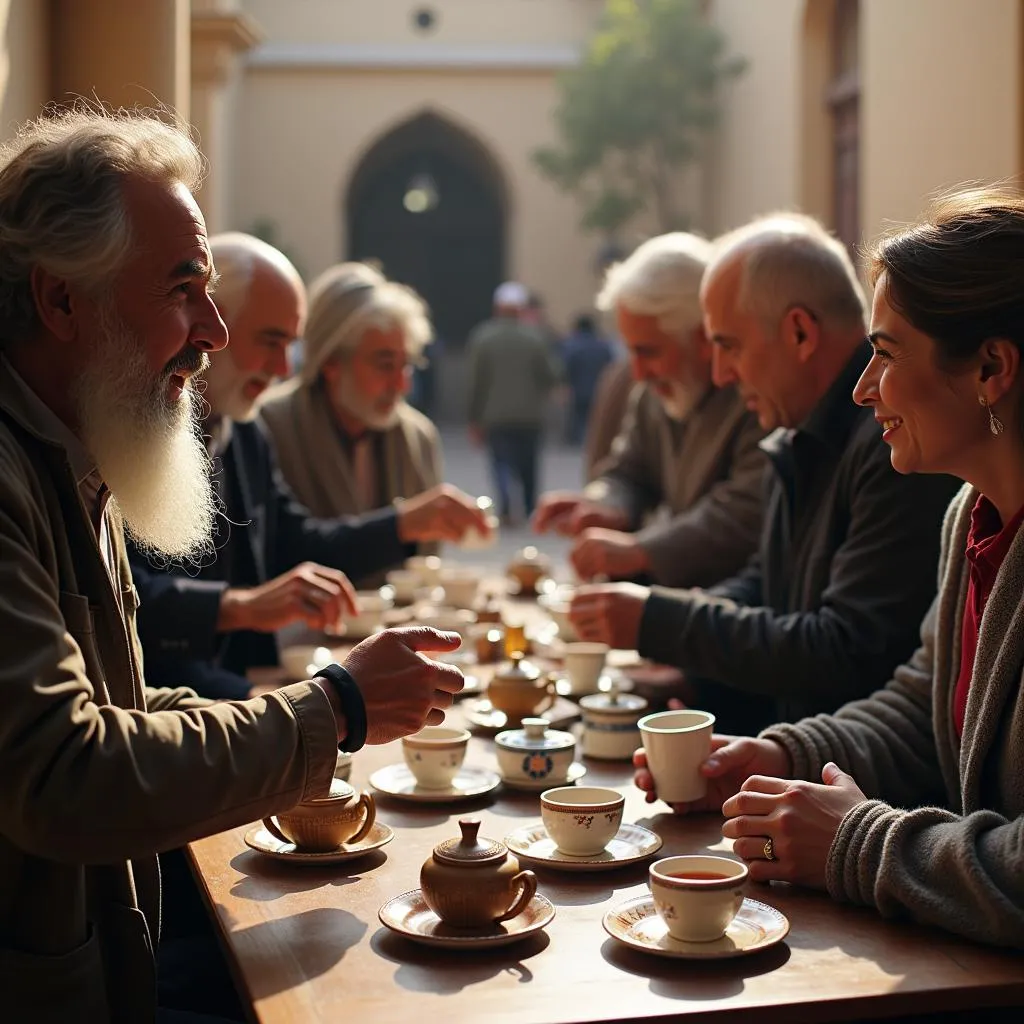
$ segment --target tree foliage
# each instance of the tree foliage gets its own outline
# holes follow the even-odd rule
[[[674,173],[699,156],[702,140],[718,120],[718,88],[722,82],[741,73],[746,62],[727,55],[724,35],[706,20],[696,0],[607,0],[605,12],[579,66],[561,76],[562,95],[555,117],[560,143],[534,152],[534,160],[542,172],[562,189],[579,197],[584,205],[583,226],[612,234],[642,209],[652,208],[663,231],[685,226],[685,218],[673,200]]]

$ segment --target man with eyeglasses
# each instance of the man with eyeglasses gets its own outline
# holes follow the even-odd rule
[[[197,566],[158,562],[137,546],[131,549],[132,570],[141,599],[138,621],[148,679],[155,685],[188,685],[206,697],[239,699],[249,695],[248,669],[278,663],[277,631],[298,624],[316,631],[331,630],[356,609],[349,577],[360,582],[418,552],[420,544],[459,539],[472,528],[487,536],[491,526],[472,498],[447,485],[419,489],[411,475],[402,480],[410,489],[380,501],[368,490],[352,516],[313,516],[283,480],[272,441],[257,416],[259,399],[276,378],[287,375],[287,347],[302,333],[306,318],[306,291],[294,266],[280,251],[251,236],[235,233],[210,238],[211,255],[221,278],[214,299],[229,332],[229,346],[211,358],[203,397],[210,408],[203,424],[223,512],[216,525],[215,557]],[[368,374],[394,381],[404,380],[405,357],[383,349],[373,356]],[[367,415],[384,415],[383,405],[397,401],[398,385],[391,400],[358,380],[338,389],[367,404]],[[313,453],[336,442],[333,425],[326,420],[303,433],[302,445]]]
[[[759,220],[719,240],[703,279],[700,295],[706,335],[713,345],[713,377],[718,386],[734,385],[768,435],[761,444],[771,463],[766,479],[764,522],[758,550],[743,571],[710,589],[674,590],[615,584],[582,588],[573,601],[571,617],[582,638],[607,642],[684,670],[692,703],[716,714],[720,732],[753,733],[770,724],[830,711],[883,685],[916,647],[920,622],[935,593],[940,524],[958,483],[947,477],[897,475],[871,411],[854,405],[851,392],[871,354],[865,342],[865,303],[855,270],[843,246],[810,217],[780,215]]]

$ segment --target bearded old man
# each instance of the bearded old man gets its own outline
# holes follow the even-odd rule
[[[615,313],[619,333],[628,349],[633,377],[641,384],[632,391],[623,427],[597,477],[581,493],[553,492],[543,496],[533,523],[539,533],[552,528],[576,539],[569,558],[581,579],[645,579],[669,586],[709,586],[739,570],[755,550],[760,531],[765,458],[758,446],[763,433],[733,387],[716,389],[712,381],[711,347],[704,333],[698,293],[712,246],[695,235],[677,232],[651,239],[608,272],[597,306]]]
[[[205,449],[196,430],[195,376],[227,341],[227,331],[209,294],[214,272],[202,214],[194,199],[203,160],[187,134],[152,117],[78,109],[29,124],[0,153],[0,634],[0,768],[5,782],[0,809],[0,983],[6,1020],[148,1024],[158,1018],[158,992],[163,973],[158,853],[324,795],[332,780],[339,744],[383,743],[440,719],[462,682],[459,672],[417,652],[454,649],[458,638],[426,629],[385,632],[354,649],[345,666],[247,702],[211,704],[187,689],[147,687],[135,626],[137,600],[124,545],[125,527],[140,544],[169,558],[193,558],[210,549],[215,506]]]
[[[284,478],[300,501],[318,518],[358,514],[386,507],[396,499],[415,496],[440,484],[443,476],[441,447],[437,430],[429,419],[405,402],[412,371],[432,333],[425,305],[412,290],[385,277],[367,264],[347,263],[330,268],[313,283],[308,294],[310,310],[303,337],[302,376],[275,387],[260,404],[261,416],[273,439]],[[381,584],[383,573],[359,581],[361,586]],[[433,554],[437,545],[420,545],[419,554]]]
[[[210,410],[202,426],[218,470],[215,480],[225,513],[216,523],[216,556],[192,565],[155,560],[136,547],[131,554],[132,567],[142,598],[139,623],[149,677],[159,683],[185,682],[206,697],[244,698],[251,690],[245,674],[252,667],[278,664],[278,630],[303,625],[314,631],[333,630],[344,616],[345,575],[361,580],[416,553],[419,543],[458,538],[472,526],[489,533],[485,516],[470,497],[453,488],[441,487],[397,501],[355,518],[315,518],[297,500],[281,476],[274,447],[257,417],[257,401],[274,379],[287,373],[286,349],[302,332],[306,314],[306,292],[297,271],[281,252],[252,236],[233,234],[212,237],[210,246],[221,276],[215,302],[230,332],[231,346],[212,355],[203,396]],[[327,430],[306,440],[311,448],[327,442]]]

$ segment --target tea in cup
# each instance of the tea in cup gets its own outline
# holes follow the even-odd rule
[[[658,797],[668,803],[687,803],[706,796],[707,781],[698,769],[710,754],[715,716],[707,712],[696,710],[679,710],[654,713],[641,718],[638,724],[649,770],[653,776]]]
[[[564,650],[564,669],[569,682],[569,695],[585,695],[597,692],[599,682],[610,647],[602,643],[582,642],[566,643]]]
[[[470,733],[465,730],[442,726],[429,726],[412,735],[404,737],[402,743],[404,760],[420,787],[427,789],[449,789],[465,758]]]
[[[649,882],[656,911],[665,923],[671,937],[683,942],[710,942],[722,937],[742,906],[744,885],[748,876],[746,864],[729,858],[714,856],[675,856],[656,861],[649,869]]]
[[[590,856],[600,853],[617,833],[622,822],[624,803],[624,796],[616,790],[603,787],[585,787],[567,786],[544,791],[541,795],[541,816],[546,831],[561,852],[571,856]]]
[[[300,850],[310,852],[330,852],[344,844],[357,842],[368,834],[375,821],[375,806],[372,795],[365,792],[358,795],[346,781],[334,777],[327,796],[301,802],[287,812],[263,819],[263,824],[273,836],[283,842],[292,843]]]

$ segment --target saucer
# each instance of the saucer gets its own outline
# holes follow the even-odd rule
[[[489,699],[485,697],[463,702],[461,706],[469,724],[483,730],[497,732],[520,724],[521,719],[511,718],[501,711],[494,708]],[[552,706],[534,717],[544,718],[554,728],[562,728],[580,716],[580,710],[576,705],[564,698],[559,697]]]
[[[573,871],[594,871],[611,870],[639,863],[649,858],[662,847],[662,838],[652,831],[637,824],[622,824],[617,833],[600,853],[586,856],[572,856],[559,851],[541,823],[518,828],[504,838],[505,845],[522,862],[533,865]]]
[[[414,802],[435,803],[446,803],[478,797],[494,790],[502,782],[497,772],[482,768],[463,765],[456,775],[451,786],[443,789],[426,788],[419,785],[409,768],[404,763],[391,765],[376,771],[369,778],[369,785],[379,792],[395,798]]]
[[[422,944],[461,949],[476,949],[506,945],[523,939],[543,929],[554,917],[555,909],[548,899],[537,893],[522,912],[510,920],[478,928],[458,928],[443,924],[435,913],[427,906],[420,889],[416,889],[389,900],[380,909],[377,916],[384,926],[408,939]]]
[[[523,778],[514,780],[502,778],[503,785],[513,789],[534,792],[540,792],[555,787],[574,784],[582,778],[587,772],[587,767],[580,762],[574,762],[569,768],[565,781],[557,782],[549,778],[536,780]]]
[[[659,956],[684,959],[723,959],[754,953],[773,946],[785,938],[789,931],[789,920],[777,909],[745,897],[739,912],[730,924],[722,938],[708,942],[685,942],[669,937],[666,925],[656,912],[652,896],[647,894],[624,902],[606,913],[602,922],[604,929],[615,939],[633,948]]]
[[[387,825],[377,820],[363,839],[355,843],[343,844],[335,850],[323,852],[299,851],[294,844],[280,841],[261,825],[248,829],[243,840],[250,849],[281,861],[313,865],[323,865],[344,862],[364,855],[389,843],[394,837],[394,831]]]

